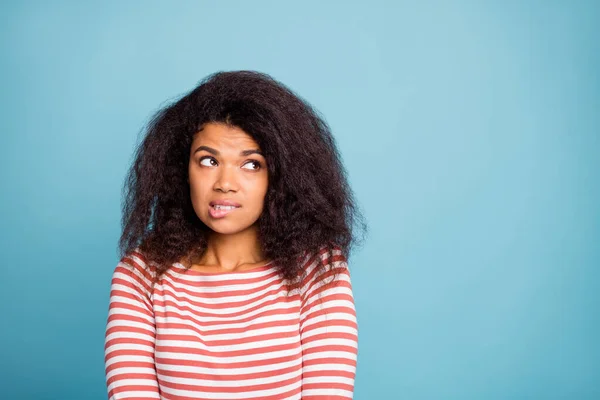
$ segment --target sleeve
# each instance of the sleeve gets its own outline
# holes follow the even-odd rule
[[[319,254],[321,259],[328,267],[325,272],[316,267],[319,263],[318,259],[306,268],[307,274],[301,290],[302,298],[300,321],[300,329],[302,353],[302,400],[352,399],[354,387],[358,347],[358,329],[350,276],[346,259],[339,250],[333,250],[327,259],[323,259],[327,255]]]
[[[118,264],[113,273],[111,285],[108,317],[105,335],[105,363],[106,381],[109,400],[126,399],[160,399],[154,359],[155,331],[155,322],[150,295],[151,275],[145,268],[145,264],[140,257],[132,256],[125,256]]]

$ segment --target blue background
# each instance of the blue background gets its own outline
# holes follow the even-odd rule
[[[360,335],[355,399],[600,399],[600,1],[431,1],[427,2],[393,1],[211,2],[114,2],[3,2],[0,8],[1,48],[0,135],[2,289],[0,293],[0,384],[3,399],[105,399],[103,344],[111,274],[117,262],[116,246],[120,227],[120,188],[140,131],[154,111],[194,87],[203,77],[218,70],[253,69],[267,72],[296,91],[323,113],[337,138],[354,189],[371,227],[367,242],[350,256]]]

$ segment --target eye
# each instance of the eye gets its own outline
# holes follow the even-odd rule
[[[261,167],[261,163],[258,161],[254,160],[250,160],[244,164],[242,168],[253,170],[259,170]],[[251,167],[246,167],[249,166]]]
[[[200,165],[206,166],[209,167],[216,166],[217,164],[216,160],[213,157],[205,156],[206,157],[202,157],[199,161]]]

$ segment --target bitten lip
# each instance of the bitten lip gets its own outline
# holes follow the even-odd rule
[[[241,207],[241,205],[240,204],[230,200],[214,200],[216,201],[212,201],[208,204],[212,207],[216,206],[214,205],[228,206]]]

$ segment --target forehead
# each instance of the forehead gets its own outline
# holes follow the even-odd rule
[[[239,127],[231,126],[225,124],[215,123],[206,123],[194,136],[192,145],[196,146],[201,144],[212,145],[211,147],[231,147],[247,149],[258,149],[259,147],[255,140],[248,134]]]

